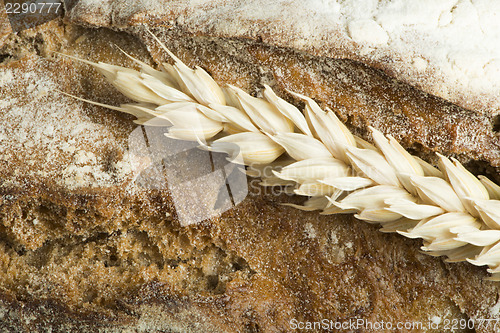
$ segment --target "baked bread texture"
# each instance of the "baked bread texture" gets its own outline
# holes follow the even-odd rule
[[[290,332],[301,324],[328,321],[328,325],[360,319],[367,322],[422,323],[424,328],[413,331],[441,332],[445,323],[475,322],[474,328],[457,325],[457,332],[495,332],[500,312],[498,283],[485,281],[487,270],[464,263],[447,263],[419,252],[421,241],[378,232],[378,228],[347,215],[324,216],[280,205],[304,201],[298,197],[277,194],[249,179],[249,193],[244,201],[226,212],[193,225],[181,226],[171,188],[142,183],[136,171],[143,161],[131,153],[131,136],[138,127],[131,116],[71,99],[58,90],[99,102],[115,105],[128,101],[88,65],[52,53],[54,52],[131,67],[137,66],[118,48],[151,65],[171,61],[144,29],[149,26],[188,66],[202,66],[221,84],[232,84],[256,95],[265,83],[290,102],[299,103],[286,90],[300,92],[333,109],[353,132],[369,140],[368,125],[390,134],[415,155],[435,164],[434,152],[456,157],[476,174],[486,174],[498,182],[499,142],[496,132],[497,99],[454,78],[425,54],[403,53],[390,42],[396,30],[384,29],[366,40],[361,32],[374,24],[355,17],[354,23],[318,29],[330,12],[313,21],[320,9],[282,3],[263,6],[262,2],[203,2],[187,5],[181,1],[149,2],[78,1],[67,4],[64,17],[24,31],[7,33],[8,19],[2,13],[0,39],[0,246],[0,330],[7,332],[120,332]],[[188,177],[203,160],[195,149],[180,155],[172,167]],[[193,210],[203,201],[203,195],[216,196],[215,190],[201,186]],[[283,12],[285,18],[301,13],[299,24],[279,17]],[[335,326],[316,327],[309,331],[336,331]],[[331,6],[325,9],[346,13],[347,8]],[[351,331],[376,331],[365,325]],[[417,56],[429,63],[424,68]],[[175,189],[192,193],[189,187]]]

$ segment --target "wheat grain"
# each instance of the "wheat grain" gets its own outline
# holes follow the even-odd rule
[[[424,242],[423,250],[433,256],[446,256],[448,262],[467,261],[475,265],[488,265],[491,279],[500,281],[500,187],[483,176],[476,178],[457,161],[440,155],[439,170],[410,154],[391,136],[386,136],[370,126],[375,146],[353,135],[331,110],[324,111],[312,99],[293,92],[289,93],[305,102],[304,113],[275,94],[269,86],[265,86],[262,98],[257,98],[234,86],[222,88],[201,68],[191,69],[172,53],[151,33],[164,50],[174,59],[174,65],[163,64],[161,72],[127,55],[140,65],[139,71],[123,67],[83,60],[95,68],[122,93],[136,102],[117,107],[83,100],[137,116],[136,124],[170,126],[167,136],[178,139],[198,141],[204,149],[228,153],[231,160],[238,159],[247,165],[249,176],[261,176],[263,186],[284,186],[288,190],[292,186],[296,194],[311,197],[302,205],[286,204],[302,210],[321,210],[322,214],[354,213],[356,218],[381,225],[381,232],[395,232],[410,238],[422,238]],[[275,168],[272,174],[262,175],[262,166],[271,164]],[[292,160],[275,162],[285,151]]]

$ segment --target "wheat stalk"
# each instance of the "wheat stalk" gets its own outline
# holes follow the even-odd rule
[[[171,52],[151,33],[153,37],[174,60],[174,65],[163,63],[160,71],[128,55],[126,55],[140,65],[140,71],[100,62],[96,63],[76,58],[93,66],[124,95],[137,102],[116,107],[85,100],[84,101],[134,115],[138,125],[171,126],[165,136],[177,139],[198,141],[203,149],[228,153],[231,160],[239,159],[246,165],[249,176],[261,176],[263,186],[283,186],[283,190],[310,197],[303,205],[286,204],[304,210],[322,210],[321,214],[354,213],[356,218],[381,225],[381,232],[395,232],[410,238],[422,238],[424,242],[422,250],[433,256],[446,256],[449,262],[467,261],[477,266],[488,265],[491,280],[500,281],[500,187],[485,177],[476,178],[456,160],[439,155],[439,169],[410,154],[390,135],[385,136],[374,128],[370,127],[375,146],[353,135],[331,110],[323,111],[311,98],[292,92],[288,92],[305,103],[304,113],[276,95],[268,85],[262,92],[263,98],[256,98],[233,86],[222,88],[200,66],[192,70]],[[273,174],[263,175],[262,168],[273,167]],[[279,159],[286,151],[288,158]]]

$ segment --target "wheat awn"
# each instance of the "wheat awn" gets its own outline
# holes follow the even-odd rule
[[[234,86],[220,87],[209,74],[199,67],[191,69],[165,47],[155,35],[150,34],[174,60],[174,65],[163,63],[160,71],[130,56],[140,67],[139,71],[100,62],[96,63],[75,58],[91,65],[123,94],[136,102],[114,106],[84,101],[137,116],[135,123],[142,125],[170,126],[166,136],[177,139],[198,141],[203,148],[229,154],[230,159],[240,158],[247,165],[249,176],[261,176],[263,186],[284,186],[285,190],[310,197],[303,205],[287,204],[302,210],[320,210],[322,214],[354,213],[357,219],[380,224],[382,232],[395,232],[410,238],[423,238],[423,250],[432,256],[446,256],[449,262],[467,261],[477,266],[488,265],[491,280],[500,281],[500,187],[485,177],[476,178],[456,160],[439,155],[439,169],[408,153],[391,135],[386,136],[370,126],[375,146],[353,135],[331,110],[322,110],[314,100],[293,92],[288,92],[305,103],[304,113],[300,112],[296,107],[277,96],[269,86],[265,86],[261,98],[257,98]],[[261,175],[262,166],[272,164],[274,168],[273,174]],[[274,162],[286,152],[290,158]]]

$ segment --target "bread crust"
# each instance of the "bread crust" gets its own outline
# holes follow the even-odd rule
[[[497,96],[500,80],[496,74],[498,53],[494,32],[497,28],[494,13],[498,6],[494,1],[484,0],[474,4],[447,4],[427,3],[425,6],[401,1],[367,3],[360,1],[341,3],[328,3],[300,1],[270,3],[262,0],[251,0],[244,3],[235,2],[203,0],[192,3],[180,0],[144,1],[138,3],[131,1],[116,2],[108,0],[96,5],[94,1],[82,0],[69,9],[67,18],[74,23],[118,29],[145,26],[179,30],[189,35],[247,39],[282,48],[296,50],[310,55],[335,59],[348,59],[365,64],[420,90],[480,114],[497,115],[500,105]],[[352,26],[360,22],[368,23],[361,32],[372,38],[358,38]],[[378,28],[389,37],[380,41],[372,33]],[[443,17],[452,17],[450,23],[443,22]]]
[[[8,38],[0,48],[11,56],[1,64],[3,82],[0,92],[8,97],[8,105],[0,107],[3,132],[11,141],[2,143],[0,199],[0,329],[8,331],[82,331],[109,332],[124,330],[190,332],[290,332],[290,321],[343,321],[355,318],[396,322],[480,318],[496,318],[498,285],[484,281],[486,270],[466,264],[451,264],[418,253],[420,242],[378,232],[377,228],[346,215],[322,216],[279,205],[284,202],[299,203],[299,198],[270,193],[250,182],[248,199],[222,216],[183,228],[176,219],[171,193],[165,189],[150,189],[139,186],[127,164],[128,137],[135,128],[132,118],[55,94],[53,88],[114,105],[124,101],[101,77],[81,63],[51,56],[51,50],[123,65],[134,66],[112,43],[148,63],[167,61],[165,54],[144,34],[140,24],[147,23],[185,63],[205,67],[221,83],[231,83],[255,94],[265,82],[291,102],[298,103],[286,93],[285,88],[311,96],[323,105],[333,108],[355,133],[365,136],[369,124],[397,137],[407,149],[426,159],[434,151],[457,156],[480,172],[498,167],[498,145],[488,117],[426,94],[362,63],[348,59],[331,59],[316,51],[253,36],[216,34],[212,31],[191,30],[189,24],[166,24],[181,11],[188,17],[181,4],[173,3],[170,19],[138,11],[128,16],[111,16],[112,7],[92,8],[92,17],[82,2],[68,12],[65,21],[55,21]],[[84,28],[79,25],[110,28],[124,32],[103,29]],[[30,48],[37,36],[41,41],[36,48]]]

